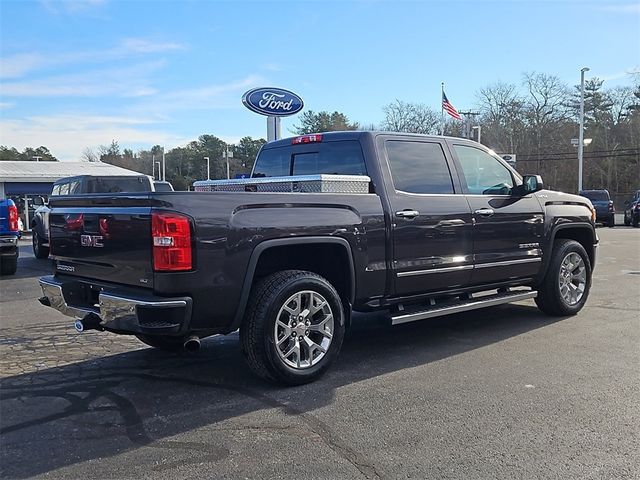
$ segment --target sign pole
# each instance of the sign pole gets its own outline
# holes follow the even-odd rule
[[[269,142],[281,139],[281,122],[280,117],[268,116],[267,119],[267,141]]]

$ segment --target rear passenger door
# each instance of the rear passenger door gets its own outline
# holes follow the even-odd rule
[[[516,184],[516,179],[511,171],[503,162],[480,147],[453,141],[453,148],[457,161],[457,169],[473,215],[474,270],[471,280],[471,284],[486,284],[514,279],[531,277],[537,274],[541,266],[541,243],[544,221],[542,208],[538,200],[531,194],[520,196],[513,195],[513,189]]]
[[[460,186],[446,155],[447,145],[443,140],[417,137],[381,136],[378,140],[378,150],[386,159],[387,170],[384,174],[392,218],[393,271],[395,278],[395,296],[407,296],[465,286],[470,280],[473,260],[471,211],[464,195],[460,194]]]

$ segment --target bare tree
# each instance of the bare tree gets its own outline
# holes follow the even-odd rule
[[[94,149],[90,147],[86,147],[82,152],[81,156],[81,160],[83,161],[92,162],[99,162],[100,160],[100,155],[94,151]]]
[[[385,115],[385,119],[382,124],[382,128],[388,131],[427,134],[432,134],[437,133],[439,122],[439,116],[434,110],[423,104],[406,102],[396,99],[395,102],[389,104],[383,107],[383,111]]]

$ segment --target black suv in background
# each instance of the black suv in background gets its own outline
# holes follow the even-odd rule
[[[605,225],[611,228],[615,227],[615,210],[614,203],[611,199],[609,192],[604,189],[600,190],[586,190],[580,191],[579,195],[588,198],[592,203],[596,211],[596,221]]]
[[[51,196],[66,196],[84,194],[121,193],[129,193],[150,192],[155,190],[154,183],[148,175],[140,175],[127,176],[102,176],[82,175],[60,179],[53,183]],[[48,228],[49,228],[49,207],[42,196],[33,202],[40,207],[36,210],[30,226],[32,230],[32,244],[35,257],[40,259],[48,257],[50,252]],[[166,188],[161,191],[168,191]]]
[[[640,190],[637,190],[634,195],[629,201],[625,202],[624,217],[624,224],[627,226],[632,225],[636,228],[640,226]]]

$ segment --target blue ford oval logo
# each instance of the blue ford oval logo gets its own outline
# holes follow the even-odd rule
[[[287,90],[273,87],[261,87],[249,91],[244,94],[242,98],[243,104],[249,109],[259,114],[269,116],[287,116],[295,114],[302,110],[304,105],[302,99],[297,95]]]

